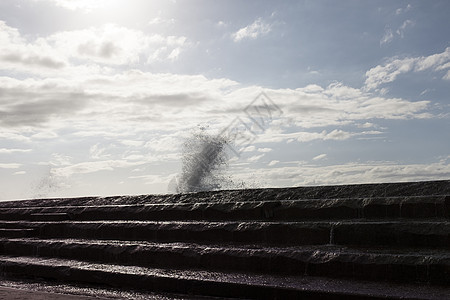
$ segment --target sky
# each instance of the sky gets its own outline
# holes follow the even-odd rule
[[[240,187],[278,187],[450,179],[450,1],[355,1],[351,0],[257,1],[219,0],[215,1],[87,0],[1,0],[0,6],[0,200],[8,200],[53,197],[97,196],[167,193],[169,183],[181,170],[183,143],[199,130],[215,136],[231,128],[241,135],[252,134],[245,144],[235,136],[226,174]],[[257,126],[249,113],[265,107],[277,108],[264,115],[264,127]]]

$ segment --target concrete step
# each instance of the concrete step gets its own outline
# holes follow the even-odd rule
[[[0,202],[0,256],[0,278],[31,278],[45,282],[56,280],[69,284],[78,283],[101,286],[105,285],[163,293],[190,294],[194,296],[264,299],[344,299],[399,298],[442,299],[449,294],[450,276],[450,180],[427,182],[223,191],[173,195],[155,195],[32,200],[28,201]]]
[[[36,230],[32,228],[0,228],[0,238],[13,238],[30,237],[35,236],[36,232]]]
[[[157,269],[109,264],[89,263],[74,260],[54,259],[46,259],[31,257],[13,257],[1,256],[0,261],[1,274],[7,278],[39,278],[69,282],[85,283],[125,288],[130,288],[160,292],[180,293],[190,295],[201,295],[247,299],[391,299],[437,299],[445,297],[450,291],[447,287],[434,287],[407,285],[401,285],[389,283],[373,283],[369,282],[325,279],[318,277],[261,275],[245,273],[213,272],[198,270]]]
[[[100,286],[89,284],[82,284],[70,282],[56,281],[47,281],[28,279],[17,280],[15,277],[10,280],[0,277],[0,299],[18,299],[23,300],[27,299],[34,300],[64,300],[73,299],[86,300],[90,299],[101,300],[110,300],[114,299],[127,300],[231,300],[231,298],[200,296],[199,295],[193,296],[179,294],[165,293],[156,293],[149,291],[132,289],[128,289],[115,288],[104,285]]]
[[[450,221],[444,220],[434,220],[430,221],[418,220],[389,220],[381,221],[359,220],[357,221],[327,221],[289,222],[247,222],[167,221],[162,222],[152,221],[92,221],[78,222],[68,221],[54,222],[0,221],[0,228],[15,228],[34,229],[36,237],[49,238],[104,239],[114,240],[138,240],[160,242],[234,243],[276,245],[323,245],[328,244],[366,246],[411,247],[439,247],[445,249],[450,249]]]
[[[358,219],[363,218],[367,219],[410,218],[450,218],[450,196],[411,196],[409,197],[341,198],[337,199],[300,199],[294,200],[260,201],[256,199],[250,199],[244,202],[224,202],[182,203],[148,204],[88,206],[22,207],[0,208],[0,220],[53,220],[57,221],[66,220],[156,220],[160,221],[179,220],[207,220],[216,221],[225,220],[229,221],[236,220],[265,220],[282,221]]]
[[[68,213],[61,212],[55,213],[56,212],[52,213],[36,213],[30,214],[31,220],[36,221],[62,221],[71,220],[71,215]]]
[[[35,229],[38,237],[51,238],[111,239],[116,240],[138,240],[160,242],[194,242],[217,243],[248,243],[275,244],[279,243],[284,245],[325,244],[329,243],[330,239],[331,226],[327,223],[321,223],[273,222],[216,222],[194,221],[185,222],[179,221],[174,222],[140,221],[86,221],[84,222],[18,222],[19,226]],[[3,226],[0,221],[0,228]]]
[[[269,247],[245,245],[238,246],[222,245],[205,245],[189,243],[171,243],[129,242],[113,240],[69,240],[13,239],[1,240],[0,254],[15,256],[28,256],[69,259],[83,261],[129,265],[144,267],[187,269],[200,269],[214,271],[236,271],[256,273],[318,276],[336,278],[351,278],[378,281],[421,283],[445,285],[450,284],[450,252],[443,250],[425,249],[382,249],[345,247],[332,245],[318,246],[288,247]]]
[[[44,300],[107,300],[107,298],[100,298],[94,297],[73,295],[53,293],[33,291],[31,291],[20,289],[7,288],[0,286],[0,299],[20,299],[25,300],[23,299]]]
[[[428,196],[450,196],[450,180],[442,180],[438,181],[411,182],[395,183],[369,184],[340,185],[332,186],[320,186],[285,188],[275,188],[217,191],[170,195],[151,195],[129,196],[94,197],[43,199],[20,201],[8,201],[0,202],[0,207],[5,208],[24,207],[25,205],[29,207],[82,206],[93,206],[159,203],[163,204],[172,203],[191,203],[230,202],[269,201],[305,199],[331,199],[354,198],[378,198]]]

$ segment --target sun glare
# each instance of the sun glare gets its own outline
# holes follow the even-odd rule
[[[97,0],[99,1],[81,0],[72,1],[66,0],[57,0],[60,6],[63,6],[75,10],[83,11],[85,16],[91,19],[93,18],[101,22],[122,22],[126,24],[134,23],[138,20],[155,18],[161,11],[165,11],[170,3],[170,1],[146,0],[147,1],[139,0]]]

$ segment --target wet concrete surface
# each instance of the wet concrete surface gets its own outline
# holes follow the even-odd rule
[[[210,272],[199,270],[181,270],[151,269],[127,266],[118,266],[98,264],[89,264],[64,260],[56,260],[38,261],[32,258],[27,258],[28,263],[35,263],[43,266],[50,262],[58,267],[70,266],[91,272],[101,269],[112,272],[135,274],[140,274],[151,277],[157,275],[164,278],[173,278],[204,283],[221,283],[229,284],[221,287],[231,289],[235,283],[240,293],[245,294],[245,289],[249,287],[256,287],[260,295],[259,299],[276,299],[270,296],[271,288],[284,288],[288,296],[293,296],[289,291],[299,291],[296,297],[278,298],[277,299],[297,299],[304,292],[306,299],[428,299],[447,299],[450,292],[450,287],[437,287],[412,284],[402,284],[380,283],[367,281],[338,279],[308,276],[270,276],[258,274]],[[25,283],[18,286],[31,290],[82,295],[99,296],[104,298],[127,299],[220,299],[216,297],[184,296],[172,294],[168,295],[116,289],[112,288],[104,289],[92,286],[72,286],[61,284],[44,285],[39,283]],[[120,286],[121,282],[111,281],[112,286]],[[19,258],[9,260],[19,262]],[[3,281],[0,285],[7,286]],[[246,299],[244,296],[238,299]]]
[[[223,191],[173,195],[154,195],[33,200],[29,201],[0,202],[0,270],[1,286],[36,291],[117,299],[208,299],[214,296],[259,299],[297,299],[301,297],[311,299],[446,299],[450,291],[450,180],[427,182]],[[11,278],[21,279],[21,283],[7,280]],[[195,294],[210,295],[200,298]]]
[[[116,196],[110,197],[88,197],[29,200],[22,204],[21,201],[4,201],[0,202],[0,207],[9,207],[38,206],[42,207],[65,206],[69,205],[76,206],[92,206],[160,203],[164,204],[171,203],[186,203],[237,202],[279,200],[306,199],[329,199],[356,198],[405,197],[429,195],[450,195],[450,180],[442,180],[438,181],[411,182],[399,183],[363,184],[348,185],[326,186],[297,187],[291,188],[273,188],[204,192],[183,194],[167,195]]]
[[[413,249],[409,251],[404,249],[364,248],[356,248],[333,245],[329,245],[294,247],[269,247],[261,245],[204,245],[189,243],[156,243],[136,241],[92,240],[69,240],[11,239],[2,241],[1,253],[11,255],[50,257],[109,263],[121,263],[149,267],[206,268],[212,270],[238,270],[250,272],[266,272],[275,274],[316,275],[332,277],[345,276],[350,277],[369,278],[373,280],[394,280],[398,281],[413,280],[425,282],[446,283],[445,271],[450,265],[450,253],[442,249]]]
[[[0,280],[0,299],[11,300],[11,299],[30,300],[85,300],[90,299],[101,300],[112,299],[135,300],[192,300],[196,299],[203,300],[218,300],[214,297],[194,296],[169,294],[160,294],[127,289],[128,290],[94,286],[90,285],[72,285],[55,282],[42,282],[29,280],[25,281]],[[219,300],[226,300],[226,297]]]
[[[399,247],[437,247],[450,248],[450,221],[441,219],[423,220],[411,220],[407,222],[403,220],[362,220],[329,221],[281,222],[267,221],[263,222],[253,221],[249,222],[223,221],[219,222],[207,221],[126,221],[122,220],[112,221],[68,221],[56,222],[0,221],[0,237],[74,238],[83,239],[137,240],[159,242],[165,243],[170,242],[185,241],[201,243],[259,243],[267,245],[319,245],[329,243],[339,245],[375,246],[380,245]]]
[[[41,292],[26,290],[13,288],[3,287],[0,286],[0,299],[3,300],[15,300],[13,299],[20,300],[91,300],[93,299],[102,300],[102,298],[93,297],[85,296],[79,296],[63,294],[43,292]]]
[[[414,219],[437,218],[447,218],[450,202],[450,197],[445,195],[374,198],[305,199],[287,200],[268,200],[252,199],[243,202],[244,191],[239,199],[230,198],[228,202],[222,201],[214,201],[198,203],[156,203],[150,202],[145,204],[109,205],[75,205],[77,199],[73,199],[71,205],[65,206],[55,200],[55,207],[34,207],[35,201],[19,201],[0,204],[0,219],[5,220],[17,221],[21,220],[36,221],[80,221],[111,220],[180,221],[184,220],[211,221],[249,221],[253,220],[264,221],[336,220],[363,219],[381,219],[404,218]],[[142,197],[137,196],[131,199],[140,202]],[[104,198],[92,198],[92,201],[102,201]],[[163,197],[151,200],[161,201],[167,197]],[[118,196],[116,200],[124,199]],[[63,198],[62,203],[67,202]]]

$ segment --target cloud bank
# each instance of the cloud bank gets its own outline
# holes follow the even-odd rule
[[[246,118],[244,109],[263,90],[283,112],[282,116],[275,118],[269,127],[258,135],[257,140],[243,151],[242,157],[232,159],[230,171],[241,181],[252,182],[256,178],[264,178],[270,186],[288,186],[304,184],[354,183],[396,180],[417,180],[449,177],[448,157],[427,165],[389,162],[372,162],[331,163],[334,157],[324,149],[308,154],[308,162],[292,161],[276,155],[277,149],[300,149],[314,143],[347,142],[386,137],[390,130],[386,121],[425,120],[437,117],[432,101],[394,97],[381,93],[381,89],[406,73],[430,72],[445,80],[450,80],[450,48],[428,56],[393,57],[367,71],[363,87],[353,87],[338,81],[325,84],[311,84],[296,88],[269,88],[259,85],[243,84],[230,78],[201,75],[151,72],[153,65],[163,62],[170,65],[183,60],[186,52],[199,45],[184,35],[150,34],[113,23],[81,29],[60,31],[44,36],[28,36],[0,20],[0,170],[0,174],[11,182],[25,175],[43,180],[29,180],[28,184],[36,186],[38,191],[30,195],[56,195],[66,189],[76,195],[91,188],[90,181],[112,188],[99,191],[106,193],[121,193],[120,186],[127,186],[130,191],[137,181],[145,187],[135,193],[144,192],[149,185],[155,192],[166,192],[166,186],[179,167],[181,147],[190,129],[205,123],[217,134],[238,118]],[[275,26],[260,17],[248,25],[226,34],[224,39],[231,43],[242,43],[270,36]],[[58,6],[76,10],[90,9],[91,2],[54,0]],[[385,44],[396,34],[401,37],[414,24],[406,21],[395,31],[388,29]],[[107,180],[112,178],[120,183],[112,186]],[[159,23],[150,19],[151,26]]]

